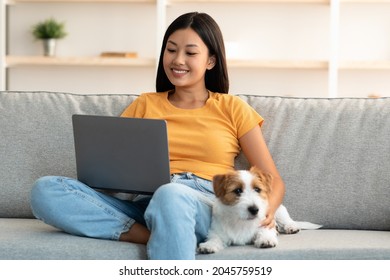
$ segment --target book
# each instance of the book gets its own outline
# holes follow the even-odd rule
[[[100,56],[103,57],[115,57],[132,58],[137,58],[138,56],[139,55],[135,52],[102,52]]]

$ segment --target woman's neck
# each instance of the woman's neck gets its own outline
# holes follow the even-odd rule
[[[168,99],[172,105],[179,108],[186,109],[195,109],[203,107],[206,103],[209,97],[209,92],[207,89],[196,91],[187,90],[183,89],[175,89],[169,93]]]

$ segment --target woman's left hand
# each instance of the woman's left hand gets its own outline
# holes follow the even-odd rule
[[[272,214],[268,212],[266,215],[266,218],[261,222],[261,226],[263,227],[270,228],[274,228],[276,225],[275,221],[274,214]]]

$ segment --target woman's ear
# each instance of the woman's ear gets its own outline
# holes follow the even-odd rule
[[[209,60],[207,66],[207,70],[211,70],[215,65],[216,63],[216,59],[215,55],[213,55],[209,57]]]

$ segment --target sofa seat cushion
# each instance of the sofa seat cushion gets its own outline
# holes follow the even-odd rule
[[[146,246],[129,243],[72,236],[62,232],[35,219],[9,219],[0,219],[1,232],[0,237],[0,259],[55,259],[59,260],[68,259],[109,259],[113,260],[142,259],[146,258]],[[279,235],[279,246],[271,249],[257,249],[250,245],[246,246],[232,246],[216,254],[204,255],[197,255],[197,259],[320,259],[390,259],[390,232],[378,231],[338,230],[316,230],[314,231],[303,231],[294,235]]]
[[[78,260],[88,260],[109,259],[113,260],[122,259],[146,259],[146,251],[145,246],[131,243],[120,242],[108,240],[101,240],[83,237],[74,236],[63,232],[40,221],[35,219],[21,219],[9,218],[7,219],[0,219],[0,226],[1,230],[0,235],[0,259],[5,260],[22,260],[26,259],[45,260],[63,260],[67,259]]]
[[[333,230],[321,229],[319,230],[304,230],[296,234],[290,235],[279,235],[279,243],[277,247],[269,249],[259,249],[252,246],[234,246],[212,256],[198,256],[199,259],[246,259],[250,260],[254,259],[275,260],[351,260],[378,259],[390,259],[390,232],[382,231],[352,230]]]

